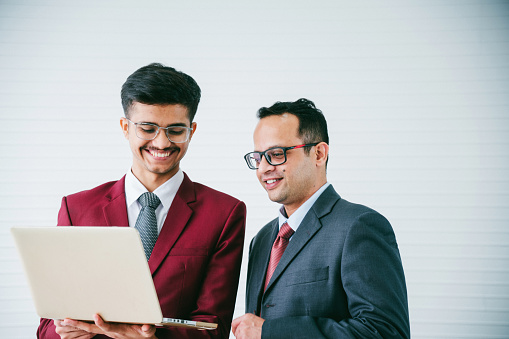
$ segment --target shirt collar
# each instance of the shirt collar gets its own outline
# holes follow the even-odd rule
[[[283,223],[287,221],[289,225],[295,232],[300,224],[311,208],[316,201],[323,192],[330,184],[327,182],[321,187],[306,201],[288,218],[284,206],[281,206],[279,216],[279,227],[280,229]]]
[[[180,168],[177,173],[171,178],[154,190],[153,193],[157,195],[161,202],[163,208],[168,208],[173,200],[173,198],[178,190],[183,181],[184,177],[183,171]],[[134,175],[130,169],[126,174],[125,183],[125,188],[126,202],[128,209],[133,203],[137,202],[138,198],[144,193],[149,191],[145,187]]]

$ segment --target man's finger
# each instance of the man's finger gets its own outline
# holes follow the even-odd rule
[[[62,324],[62,320],[60,319],[53,319],[54,325],[58,327],[58,326],[63,327],[61,326],[66,326]]]
[[[90,333],[94,333],[98,334],[99,333],[103,333],[103,332],[99,327],[94,324],[92,324],[84,322],[66,318],[67,319],[64,319],[62,323],[66,326],[70,326]]]
[[[105,332],[110,332],[111,330],[111,325],[105,322],[99,314],[94,314],[94,317],[93,315],[95,325]]]
[[[143,326],[142,324],[141,330],[145,333],[151,333],[154,329],[155,331],[155,327],[152,325],[144,324]]]
[[[235,335],[236,330],[241,321],[243,317],[242,315],[241,317],[235,318],[232,322],[231,327],[232,325],[232,333]]]

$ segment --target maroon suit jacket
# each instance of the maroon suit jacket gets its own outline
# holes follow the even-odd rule
[[[199,321],[218,323],[218,329],[213,331],[201,331],[193,329],[171,328],[158,328],[156,334],[157,338],[228,338],[233,314],[239,278],[245,231],[246,208],[244,203],[230,196],[200,184],[192,182],[186,175],[173,201],[149,261],[149,265],[164,317],[188,319]],[[90,190],[77,193],[63,198],[58,217],[58,226],[128,226],[128,220],[125,196],[125,177],[118,181],[109,182]],[[52,320],[42,319],[36,335],[41,339],[59,339]],[[99,335],[94,338],[107,338]]]

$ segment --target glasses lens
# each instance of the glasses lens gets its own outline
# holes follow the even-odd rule
[[[266,151],[265,155],[268,161],[271,165],[276,166],[282,164],[286,161],[286,154],[284,149],[282,148],[274,148],[267,151]]]
[[[257,169],[259,166],[261,158],[261,154],[254,152],[253,152],[246,155],[245,158],[248,165],[251,169]]]
[[[190,133],[189,129],[185,127],[176,126],[174,127],[170,127],[166,129],[166,133],[170,141],[171,141],[175,143],[182,143],[187,141]]]
[[[137,137],[138,137],[145,140],[151,140],[155,138],[157,134],[158,130],[158,127],[154,125],[150,124],[136,124],[136,133]]]

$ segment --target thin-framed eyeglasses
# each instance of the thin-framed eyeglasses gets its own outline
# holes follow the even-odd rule
[[[319,143],[309,143],[295,146],[287,147],[276,147],[270,148],[263,152],[256,152],[258,151],[247,153],[244,158],[249,168],[254,170],[259,168],[263,155],[268,163],[273,166],[277,166],[283,164],[287,161],[287,151],[293,149],[316,146]]]
[[[183,143],[188,141],[192,128],[187,127],[183,126],[174,126],[162,127],[152,123],[143,122],[139,123],[134,122],[127,118],[126,119],[135,126],[135,133],[138,138],[145,140],[154,140],[158,134],[161,129],[165,130],[165,133],[170,142],[177,143]]]

